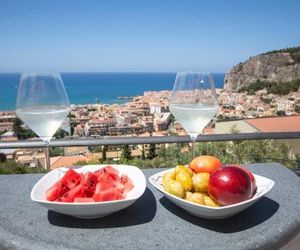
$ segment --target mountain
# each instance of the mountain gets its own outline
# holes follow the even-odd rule
[[[244,62],[242,62],[230,69],[227,73],[224,80],[224,89],[229,90],[237,91],[243,87],[244,88],[254,83],[258,80],[265,82],[271,82],[275,84],[282,83],[290,82],[295,80],[300,79],[300,46],[298,47],[288,48],[284,49],[271,51],[266,53],[255,56],[250,58]]]

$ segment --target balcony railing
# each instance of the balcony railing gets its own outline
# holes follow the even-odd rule
[[[92,138],[71,138],[65,139],[53,140],[47,145],[43,142],[39,140],[13,141],[0,141],[0,149],[27,148],[48,148],[48,153],[46,154],[47,160],[48,170],[50,170],[50,166],[49,147],[67,147],[86,146],[109,145],[126,145],[149,144],[179,143],[187,143],[191,142],[190,137],[188,136],[164,136],[137,137],[131,136],[129,137],[114,137]],[[251,140],[278,139],[300,139],[300,131],[298,132],[280,132],[258,133],[247,133],[225,134],[203,135],[198,135],[196,142],[234,141]],[[300,175],[300,168],[293,171],[298,175]]]
[[[146,144],[181,143],[187,143],[191,141],[189,136],[169,136],[137,137],[139,136],[134,137],[114,137],[92,138],[66,139],[52,140],[47,146],[52,147],[66,147],[85,146],[108,145],[129,145]],[[275,139],[300,139],[300,131],[298,132],[280,132],[258,133],[247,133],[225,134],[203,135],[198,135],[196,142],[231,141],[252,140]],[[46,146],[42,141],[38,140],[28,140],[24,141],[0,141],[0,149],[7,148],[41,148]]]

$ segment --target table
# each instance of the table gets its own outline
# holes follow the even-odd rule
[[[265,176],[275,181],[275,186],[268,194],[250,208],[230,218],[221,220],[211,220],[194,217],[172,203],[147,183],[147,188],[144,194],[138,201],[128,208],[107,217],[91,220],[79,219],[49,211],[30,200],[30,192],[35,183],[43,175],[39,174],[0,176],[0,249],[115,249],[211,249],[277,249],[284,245],[300,232],[300,179],[292,172],[280,164],[273,163],[271,164],[253,164],[248,166],[250,170],[257,174]],[[145,169],[144,172],[147,178],[162,169]]]

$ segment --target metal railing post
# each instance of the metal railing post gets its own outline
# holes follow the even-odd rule
[[[46,163],[46,170],[49,172],[51,168],[50,157],[50,147],[45,147],[45,151]]]

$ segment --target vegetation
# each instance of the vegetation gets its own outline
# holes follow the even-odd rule
[[[102,157],[101,161],[104,162],[107,160],[107,154],[108,146],[106,145],[104,145],[102,151]]]
[[[66,131],[62,129],[58,129],[54,135],[53,137],[56,139],[61,139],[67,136],[69,136],[69,133]]]
[[[70,112],[67,116],[68,118],[73,119],[71,118],[76,118],[76,116]]]
[[[122,146],[121,161],[122,163],[126,163],[130,161],[131,159],[132,161],[131,151],[129,145],[124,145]]]
[[[2,153],[0,153],[0,163],[7,161],[6,160],[6,155]]]
[[[300,86],[300,79],[299,79],[292,81],[281,83],[262,81],[258,79],[258,80],[254,81],[256,82],[251,83],[247,86],[245,86],[239,89],[238,92],[246,92],[250,95],[256,94],[255,93],[255,92],[260,90],[265,89],[267,90],[268,94],[285,95],[289,94],[291,92],[297,92]]]
[[[50,157],[61,156],[65,155],[64,154],[64,152],[63,148],[59,147],[55,147],[51,149],[50,152]]]
[[[94,153],[98,153],[102,152],[102,146],[90,146],[88,147],[91,152]]]
[[[264,55],[278,53],[290,53],[291,57],[295,62],[296,63],[300,63],[300,46],[298,47],[291,47],[283,49],[275,50],[264,53]]]
[[[2,130],[4,131],[0,131],[0,136],[6,133],[8,131],[6,130]]]
[[[278,110],[277,112],[276,110],[276,115],[279,116],[286,116],[286,112],[283,110]]]
[[[300,113],[300,106],[298,105],[296,105],[295,108],[295,112]]]
[[[290,147],[285,143],[274,140],[250,140],[248,141],[236,141],[197,143],[196,146],[196,155],[213,155],[219,158],[223,164],[239,163],[243,164],[250,163],[278,162],[292,169],[300,167],[300,154],[296,154],[294,159],[290,159]],[[158,150],[156,154],[157,156],[151,159],[143,159],[143,157],[135,158],[131,157],[131,151],[129,145],[124,145],[122,148],[122,153],[121,158],[118,163],[134,165],[143,168],[156,168],[173,167],[179,164],[187,164],[191,159],[190,147],[186,144],[180,143],[182,144],[172,144],[166,148],[164,147]],[[26,167],[19,163],[10,160],[6,160],[2,154],[0,164],[0,174],[12,174],[35,173],[42,173],[46,171],[41,168],[32,168]],[[111,165],[112,161],[107,159],[99,159],[99,161],[86,162],[86,161],[77,162],[75,165],[97,164],[102,163]],[[233,129],[233,130],[234,133],[239,133]]]
[[[270,104],[272,101],[272,99],[270,98],[261,97],[261,100],[266,104]]]
[[[157,156],[156,153],[156,144],[150,144],[149,150],[147,156],[147,158],[151,160],[152,159],[156,157]]]
[[[223,142],[219,142],[197,143],[196,150],[196,155],[213,155],[219,158],[223,164],[238,163],[252,163],[275,162],[279,162],[290,168],[295,168],[300,167],[300,154],[299,157],[298,162],[290,159],[289,156],[289,145],[271,140],[251,140],[253,141]],[[191,159],[190,151],[187,145],[180,145],[176,144],[170,146],[166,149],[159,150],[158,156],[152,159],[143,160],[138,158],[126,162],[143,168],[171,167],[179,164],[187,164]]]
[[[24,129],[22,126],[23,123],[22,122],[19,118],[15,118],[14,120],[13,129],[15,135],[19,140],[23,140],[35,137],[37,137],[37,136],[32,130],[28,129]]]
[[[0,174],[18,174],[37,173],[45,173],[46,171],[45,169],[41,168],[33,168],[27,167],[23,165],[22,164],[11,160],[6,160],[8,161],[0,162]]]

